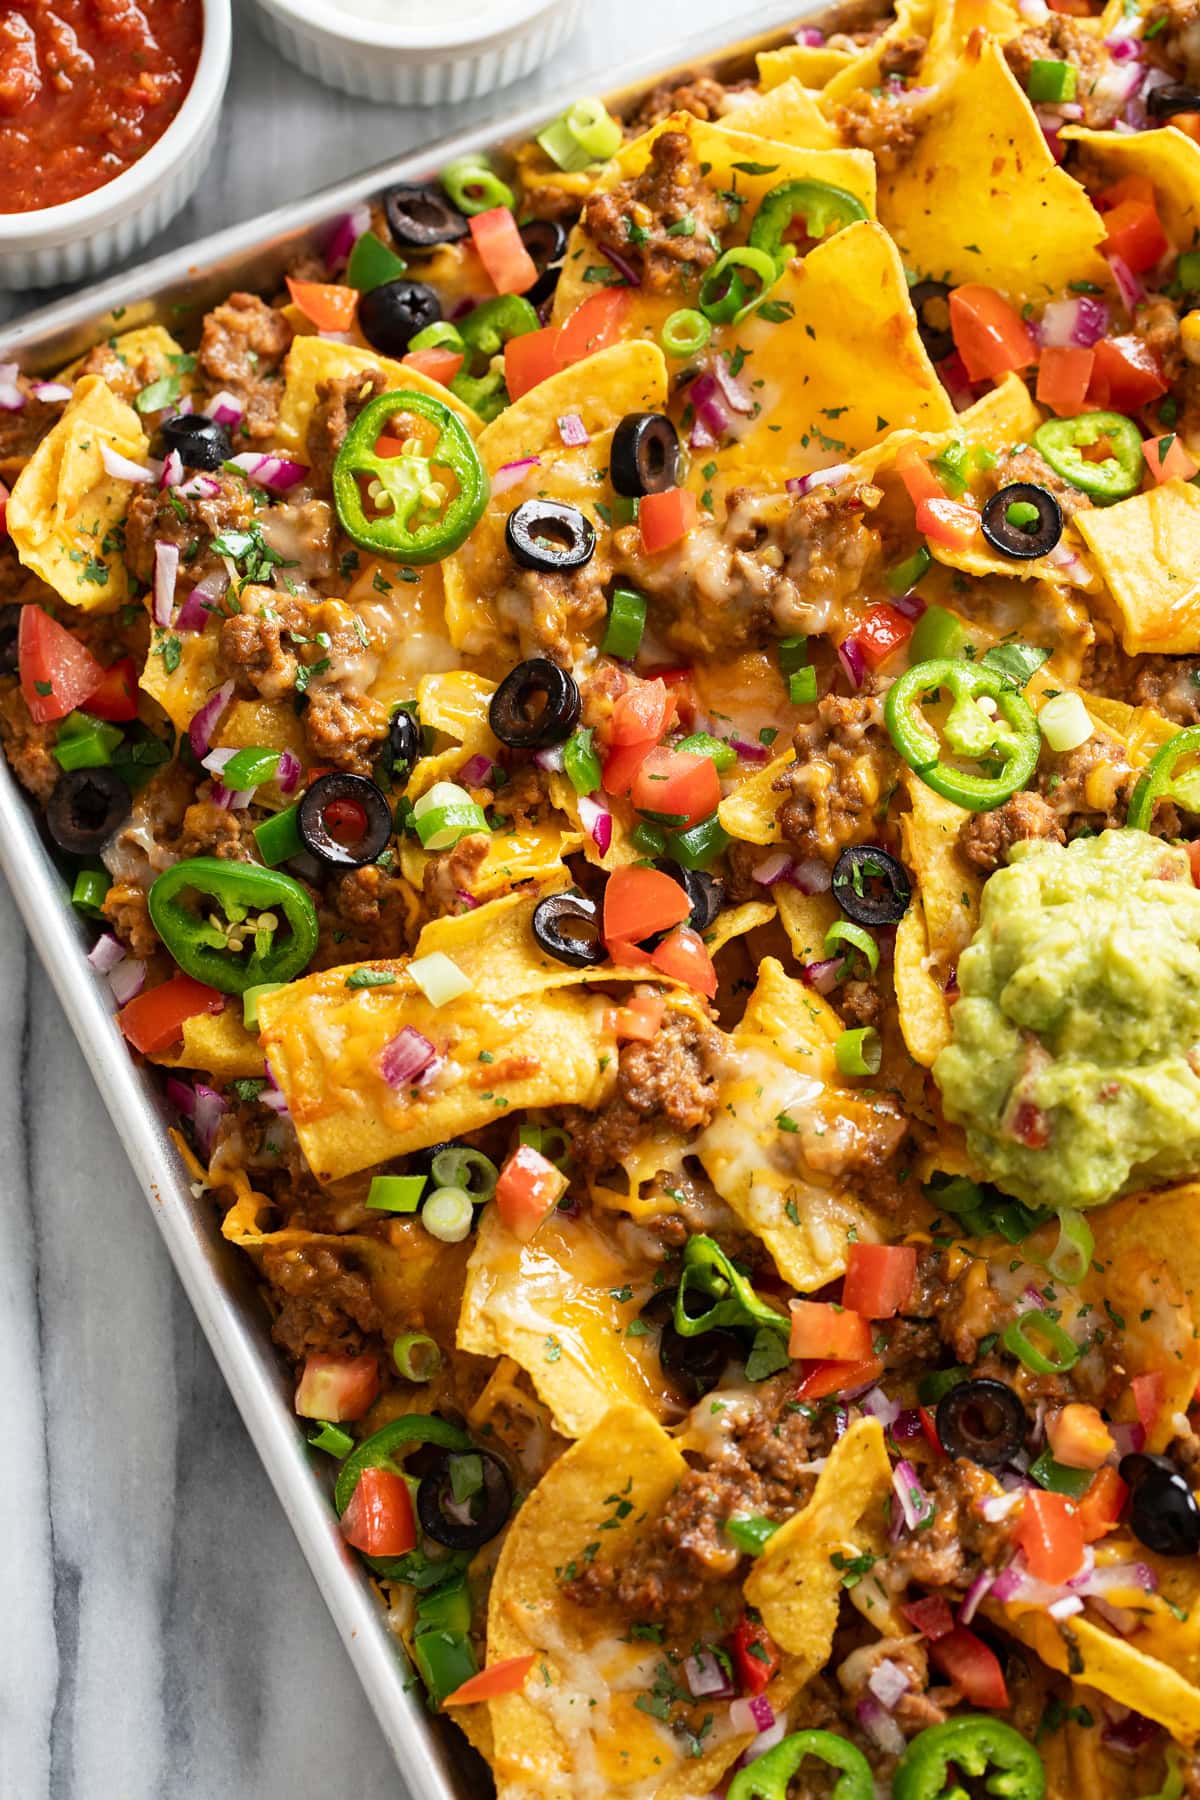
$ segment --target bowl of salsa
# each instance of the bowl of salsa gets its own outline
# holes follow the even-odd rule
[[[213,145],[230,61],[230,0],[26,0],[25,5],[0,11],[0,287],[20,288],[91,277],[114,261],[141,247],[173,217],[195,190]]]

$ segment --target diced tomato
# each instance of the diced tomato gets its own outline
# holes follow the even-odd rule
[[[815,1361],[808,1366],[796,1391],[796,1398],[806,1402],[870,1387],[882,1372],[883,1364],[880,1358],[872,1356],[862,1361],[854,1362],[830,1361]]]
[[[661,739],[674,718],[676,703],[672,692],[662,676],[627,687],[614,702],[608,733],[610,743],[617,746],[655,744]]]
[[[914,505],[919,505],[922,501],[948,498],[945,490],[929,463],[915,443],[909,442],[901,448],[896,457],[896,468]]]
[[[1165,1397],[1165,1376],[1160,1370],[1138,1374],[1132,1378],[1130,1385],[1139,1420],[1148,1435],[1152,1432],[1161,1412]]]
[[[301,282],[288,276],[287,283],[292,302],[321,331],[345,332],[351,329],[354,323],[359,294],[356,289],[344,285]]]
[[[147,1055],[162,1051],[181,1038],[185,1020],[203,1013],[217,1014],[224,1010],[226,997],[210,987],[180,972],[165,983],[136,995],[116,1016],[118,1026],[134,1048]]]
[[[1050,10],[1054,12],[1079,17],[1092,17],[1092,8],[1089,0],[1047,0]]]
[[[647,555],[658,554],[679,542],[694,528],[698,518],[697,502],[690,490],[676,487],[661,493],[645,495],[640,502],[638,515],[642,547]]]
[[[631,786],[630,799],[638,812],[667,816],[673,826],[686,829],[708,818],[716,811],[721,799],[720,778],[712,757],[699,752],[683,751],[659,745],[641,762]]]
[[[100,683],[87,698],[83,709],[96,717],[113,722],[126,722],[135,718],[138,710],[137,668],[133,657],[125,657],[114,663],[104,670]]]
[[[616,1022],[616,1035],[619,1041],[632,1041],[651,1042],[660,1030],[665,1012],[665,1002],[662,995],[651,989],[639,988],[618,1012]]]
[[[406,353],[402,360],[402,364],[415,369],[433,381],[448,386],[461,369],[465,360],[463,354],[446,347],[434,347]]]
[[[351,1546],[370,1556],[401,1556],[415,1548],[417,1537],[411,1496],[404,1478],[395,1471],[369,1466],[363,1471],[340,1520],[341,1534]]]
[[[606,286],[577,306],[559,328],[556,346],[556,357],[560,367],[568,366],[617,342],[621,338],[631,303],[631,289],[619,286]]]
[[[504,349],[505,382],[510,396],[515,401],[561,368],[557,353],[559,330],[552,326],[521,334],[510,339]]]
[[[1094,348],[1094,367],[1087,397],[1089,403],[1100,409],[1134,413],[1168,391],[1156,355],[1144,340],[1133,334],[1101,340]]]
[[[729,1641],[729,1649],[736,1677],[743,1693],[759,1694],[765,1691],[781,1667],[781,1655],[778,1647],[762,1623],[744,1614]]]
[[[1077,1507],[1081,1529],[1086,1543],[1096,1542],[1114,1528],[1119,1521],[1128,1495],[1128,1488],[1114,1467],[1106,1465],[1099,1470]]]
[[[1173,479],[1190,480],[1200,467],[1185,447],[1180,437],[1174,433],[1164,433],[1144,441],[1142,447],[1147,465],[1156,483],[1161,484]]]
[[[849,1246],[842,1302],[850,1310],[869,1320],[890,1319],[896,1315],[910,1296],[916,1275],[917,1253],[915,1246],[891,1245],[856,1242]]]
[[[18,629],[18,656],[21,690],[31,716],[36,723],[46,723],[61,719],[84,703],[104,679],[105,671],[95,657],[68,631],[39,606],[28,603],[22,607]]]
[[[338,1422],[358,1420],[365,1416],[378,1395],[380,1384],[379,1360],[373,1355],[341,1356],[329,1354],[308,1354],[295,1395],[294,1409],[299,1416]]]
[[[636,942],[670,929],[689,916],[691,904],[681,884],[661,870],[629,864],[612,872],[606,885],[603,902],[603,935],[606,941],[615,939]]]
[[[1037,348],[1018,312],[998,291],[984,284],[965,284],[954,289],[949,296],[950,329],[971,381],[987,379],[997,382],[1008,372],[1029,367],[1038,360]]]
[[[648,741],[643,743],[618,746],[611,750],[602,767],[602,789],[610,795],[628,795],[638,770],[654,748],[653,742]]]
[[[928,539],[952,548],[967,548],[973,543],[979,533],[980,515],[973,508],[962,503],[944,497],[939,499],[922,500],[916,507],[916,528]]]
[[[942,1595],[930,1595],[911,1602],[902,1603],[901,1610],[908,1621],[927,1638],[934,1641],[946,1637],[954,1628],[953,1614],[947,1600]]]
[[[1023,1551],[1030,1575],[1057,1586],[1064,1583],[1078,1573],[1084,1559],[1085,1542],[1077,1507],[1066,1495],[1032,1487],[1026,1492],[1013,1535],[1014,1540]]]
[[[1023,1100],[1017,1104],[1008,1123],[1008,1131],[1014,1140],[1031,1149],[1045,1149],[1050,1141],[1050,1128],[1048,1116],[1044,1110],[1031,1101]]]
[[[992,1650],[970,1630],[958,1625],[951,1632],[931,1643],[929,1657],[959,1689],[970,1704],[989,1709],[1005,1709],[1010,1705],[1001,1665]]]
[[[1105,215],[1106,236],[1102,249],[1106,255],[1119,257],[1136,274],[1146,272],[1159,262],[1169,249],[1169,242],[1154,204],[1132,199],[1121,202]]]
[[[1053,411],[1058,417],[1073,417],[1083,410],[1095,360],[1093,349],[1070,346],[1050,346],[1043,349],[1038,371],[1036,396],[1039,403]]]
[[[1124,203],[1136,202],[1145,205],[1156,206],[1156,197],[1153,182],[1147,175],[1129,174],[1096,194],[1093,203],[1102,214],[1110,213]]]
[[[788,1353],[794,1358],[830,1360],[849,1364],[865,1360],[872,1355],[872,1335],[869,1321],[857,1312],[831,1303],[794,1300],[791,1304],[791,1326]]]
[[[538,271],[521,237],[514,215],[508,207],[498,206],[469,217],[469,227],[476,251],[498,294],[523,294],[537,281]]]
[[[536,1653],[532,1652],[508,1658],[490,1665],[469,1679],[442,1701],[443,1708],[475,1704],[520,1691],[536,1659]]]
[[[1097,1469],[1114,1450],[1114,1440],[1098,1409],[1094,1405],[1072,1402],[1047,1414],[1046,1430],[1052,1455],[1057,1462],[1074,1469]]]
[[[502,1168],[496,1185],[495,1198],[501,1221],[522,1243],[532,1239],[569,1185],[568,1179],[557,1166],[530,1145],[521,1145],[511,1153]]]
[[[938,1456],[945,1456],[945,1451],[940,1439],[934,1415],[927,1407],[921,1406],[917,1409],[922,1430],[929,1445],[934,1454]]]
[[[1200,115],[1190,114],[1170,115],[1166,121],[1167,125],[1180,131],[1195,142],[1200,143]]]
[[[663,973],[682,982],[708,998],[714,997],[718,986],[716,972],[707,949],[700,935],[688,926],[680,925],[668,934],[651,954],[652,965]]]
[[[1187,846],[1193,885],[1200,886],[1200,840],[1192,840]]]
[[[864,661],[869,669],[876,669],[908,641],[914,629],[914,622],[885,601],[869,607],[850,635],[859,647]]]

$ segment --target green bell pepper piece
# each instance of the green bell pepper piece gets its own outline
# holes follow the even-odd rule
[[[868,217],[865,207],[853,194],[839,187],[820,181],[801,179],[783,183],[768,191],[760,203],[750,227],[747,240],[750,247],[766,251],[782,270],[795,252],[785,241],[785,233],[797,218],[803,219],[807,236],[814,238],[824,238]]]
[[[687,1241],[675,1305],[674,1328],[687,1338],[718,1327],[768,1328],[786,1338],[790,1335],[790,1321],[762,1299],[711,1237],[697,1233]],[[703,1313],[688,1312],[687,1303],[689,1294],[698,1294],[711,1302]]]
[[[111,765],[113,753],[123,741],[123,731],[117,726],[76,710],[63,720],[59,726],[52,754],[64,771]]]
[[[247,989],[269,983],[286,983],[306,968],[316,948],[319,932],[316,908],[304,886],[282,872],[212,857],[199,857],[178,862],[158,876],[148,892],[148,908],[154,928],[179,967],[187,974],[226,994],[244,994]]]
[[[412,1657],[431,1700],[438,1706],[478,1671],[478,1665],[468,1637],[464,1632],[433,1628],[422,1631],[419,1626],[412,1644]]]
[[[990,1715],[974,1714],[953,1718],[922,1732],[909,1743],[896,1769],[892,1788],[893,1800],[966,1800],[966,1791],[961,1782],[948,1774],[952,1764],[961,1774],[979,1779],[991,1769],[984,1792],[1011,1800],[1043,1800],[1045,1793],[1045,1769],[1035,1748],[1011,1726]]]
[[[1200,726],[1192,726],[1177,732],[1155,754],[1135,786],[1125,821],[1128,827],[1145,831],[1151,830],[1155,806],[1159,800],[1170,800],[1191,812],[1200,811],[1200,768],[1194,768],[1181,775],[1177,773],[1179,764],[1188,756],[1200,754]]]
[[[489,482],[470,434],[460,418],[435,397],[410,389],[380,395],[362,411],[349,431],[333,466],[334,505],[345,533],[362,548],[408,564],[421,565],[442,560],[462,544],[482,514],[489,495]],[[418,447],[395,456],[380,456],[376,448],[379,438],[401,436]],[[448,488],[443,476],[447,472],[453,480]]]
[[[795,1732],[738,1773],[729,1787],[727,1800],[787,1800],[789,1784],[807,1757],[814,1757],[840,1773],[831,1793],[831,1800],[874,1800],[876,1789],[870,1765],[862,1752],[849,1740],[827,1730],[807,1729]]]
[[[346,284],[364,294],[406,273],[407,264],[396,252],[369,229],[359,237],[353,246],[346,270]]]
[[[1117,412],[1093,412],[1066,419],[1049,419],[1034,432],[1034,445],[1054,472],[1097,502],[1108,503],[1124,499],[1138,491],[1144,468],[1141,429],[1134,421]],[[1101,461],[1087,461],[1082,452],[1106,439],[1110,453]]]
[[[947,658],[937,658],[914,665],[890,687],[885,704],[885,721],[893,746],[930,788],[968,810],[980,812],[993,809],[1026,784],[1037,766],[1042,737],[1032,708],[998,669]],[[999,774],[984,774],[961,770],[942,761],[942,741],[919,707],[922,697],[939,688],[946,688],[954,700],[943,729],[949,747],[963,759],[1000,764]],[[985,696],[995,703],[995,715],[988,715],[975,702]]]

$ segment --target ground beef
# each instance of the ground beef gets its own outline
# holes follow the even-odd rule
[[[891,43],[880,58],[879,69],[883,80],[899,78],[906,81],[917,72],[925,56],[928,40],[920,33],[912,33]]]
[[[1152,654],[1129,657],[1111,643],[1096,643],[1089,651],[1080,680],[1082,689],[1124,700],[1135,706],[1150,707],[1180,727],[1200,723],[1200,658]]]
[[[626,138],[634,138],[649,130],[675,113],[685,112],[702,121],[716,120],[726,109],[726,87],[712,76],[685,74],[674,84],[661,84],[652,89],[625,122]]]
[[[282,390],[280,368],[292,341],[293,330],[282,312],[266,304],[257,296],[239,291],[204,317],[198,367],[212,394],[222,390],[232,392],[245,408],[238,435],[259,441],[270,439],[275,433]]]
[[[1174,79],[1193,87],[1200,83],[1200,0],[1166,0],[1166,4],[1156,4],[1145,15],[1142,39],[1149,60],[1158,67],[1167,70]]]
[[[431,855],[425,866],[422,881],[423,898],[426,912],[430,918],[461,912],[468,903],[472,894],[475,874],[487,856],[491,843],[491,834],[471,833],[449,849]]]
[[[626,1042],[620,1050],[616,1095],[596,1114],[571,1109],[565,1123],[572,1138],[574,1158],[581,1169],[597,1174],[616,1165],[629,1153],[649,1119],[662,1116],[678,1131],[690,1135],[709,1124],[716,1104],[715,1064],[721,1041],[716,1030],[687,1014],[672,1013],[650,1043]]]
[[[534,571],[513,566],[496,597],[496,613],[502,624],[518,644],[522,657],[545,655],[563,665],[572,665],[607,615],[606,583],[609,575],[601,556],[595,556],[583,567],[568,573]],[[493,648],[494,632],[489,631],[478,650]]]
[[[318,1244],[297,1247],[268,1246],[263,1252],[262,1271],[271,1288],[273,1302],[279,1308],[271,1330],[275,1342],[296,1362],[311,1353],[349,1355],[361,1353],[367,1336],[379,1328],[380,1321],[368,1277],[354,1267],[349,1252]]]
[[[846,103],[836,107],[834,117],[842,141],[848,147],[866,149],[875,157],[880,173],[894,173],[911,154],[920,134],[922,118],[913,100],[902,89],[886,88],[880,91],[862,91],[851,96]]]
[[[399,957],[409,951],[414,937],[411,892],[406,883],[373,863],[330,878],[318,905],[320,937],[311,968],[331,967],[358,960]]]
[[[1103,79],[1114,67],[1106,46],[1091,27],[1093,21],[1052,11],[1044,24],[1026,30],[1004,46],[1004,54],[1022,90],[1027,90],[1032,63],[1039,60],[1071,63],[1078,72],[1076,101],[1083,109],[1083,124],[1094,129],[1108,129],[1125,109],[1126,97],[1114,91],[1113,85]]]
[[[40,804],[45,804],[63,771],[50,751],[57,737],[58,725],[37,724],[33,722],[16,678],[2,678],[0,682],[0,739],[7,759],[16,777]]]
[[[161,362],[143,358],[132,365],[112,340],[106,340],[93,348],[80,365],[75,380],[90,375],[99,376],[113,393],[128,405],[132,405],[139,393],[166,372]],[[152,419],[160,414],[151,414]]]
[[[935,1322],[907,1317],[878,1322],[874,1329],[876,1352],[883,1357],[885,1369],[898,1379],[907,1376],[915,1377],[938,1364],[942,1354],[942,1338]]]
[[[848,980],[840,985],[833,996],[845,1024],[851,1027],[880,1027],[885,1014],[884,997],[872,982],[864,980]]]
[[[549,806],[544,777],[536,767],[527,766],[514,772],[510,780],[499,787],[484,802],[488,809],[506,822],[506,827],[516,831],[528,831],[542,822]]]
[[[307,436],[307,456],[311,470],[310,483],[319,492],[331,492],[331,467],[352,424],[367,404],[385,390],[386,381],[377,369],[369,369],[318,383]]]
[[[253,826],[261,821],[261,815],[248,809],[234,811],[217,806],[209,799],[198,799],[186,809],[182,833],[177,847],[179,858],[185,859],[201,856],[212,856],[223,860],[255,862],[260,860],[253,837]]]
[[[27,398],[25,406],[17,410],[0,410],[0,478],[10,487],[41,440],[60,419],[64,410],[64,402],[43,403],[32,394],[32,381],[19,373],[16,380],[17,389]]]
[[[1091,509],[1092,502],[1087,496],[1057,475],[1036,449],[1026,445],[1000,453],[996,463],[984,476],[983,499],[1012,483],[1031,483],[1046,489],[1057,499],[1065,520],[1069,520],[1078,512]]]
[[[975,867],[986,872],[994,871],[1007,863],[1009,851],[1014,843],[1034,838],[1051,840],[1061,844],[1067,840],[1054,810],[1044,798],[1036,792],[1023,791],[1015,794],[1000,806],[988,812],[970,814],[960,829],[959,842],[966,859]]]
[[[219,492],[211,496],[183,495],[176,489],[139,490],[130,503],[125,526],[125,561],[130,572],[148,586],[154,581],[156,543],[163,542],[179,548],[181,557],[177,589],[182,596],[200,581],[222,569],[221,561],[209,548],[212,539],[224,531],[244,531],[255,519],[255,505],[248,485],[237,477],[218,473],[209,478],[219,484]]]
[[[777,813],[782,832],[801,857],[817,856],[832,864],[846,844],[871,840],[878,832],[881,803],[890,786],[897,760],[883,725],[880,698],[864,694],[848,697],[830,694],[818,703],[815,719],[798,725],[794,739],[796,760],[775,783],[775,790],[784,795]]]
[[[691,139],[682,131],[663,131],[653,142],[649,161],[641,173],[608,190],[593,194],[584,205],[583,223],[592,240],[601,247],[608,245],[637,268],[646,291],[656,293],[676,285],[683,274],[691,276],[712,266],[720,251],[720,235],[729,223],[729,204],[709,187],[692,157]],[[671,232],[671,227],[691,220],[694,228],[686,235]],[[638,227],[637,242],[631,240],[630,225]]]
[[[1128,763],[1123,748],[1114,740],[1098,733],[1074,750],[1058,757],[1044,748],[1038,776],[1038,787],[1051,806],[1069,840],[1086,831],[1121,828],[1125,823],[1129,802],[1136,777]],[[1157,824],[1165,829],[1165,816],[1161,808]]]
[[[964,1458],[939,1463],[923,1471],[923,1486],[935,1505],[933,1523],[919,1531],[903,1535],[892,1551],[891,1564],[908,1580],[929,1587],[966,1588],[981,1566],[995,1567],[1007,1559],[1012,1547],[1002,1525],[985,1521],[978,1511],[978,1502],[994,1491],[990,1474],[977,1464]]]

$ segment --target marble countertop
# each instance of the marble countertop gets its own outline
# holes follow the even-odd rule
[[[0,884],[0,953],[8,1026],[0,1042],[0,1361],[6,1378],[0,1439],[0,1795],[16,1800],[305,1800],[347,1789],[363,1800],[404,1795],[402,1782],[174,1275],[106,1113],[6,891]],[[540,75],[482,104],[402,112],[331,93],[279,61],[255,33],[250,0],[235,0],[234,62],[222,145],[198,196],[153,250],[187,242],[469,122],[483,104],[490,111],[598,74],[625,55],[660,49],[666,63],[687,35],[727,22],[731,40],[751,29],[754,15],[716,0],[611,0],[588,13],[576,38]],[[0,296],[0,320],[47,296]]]

